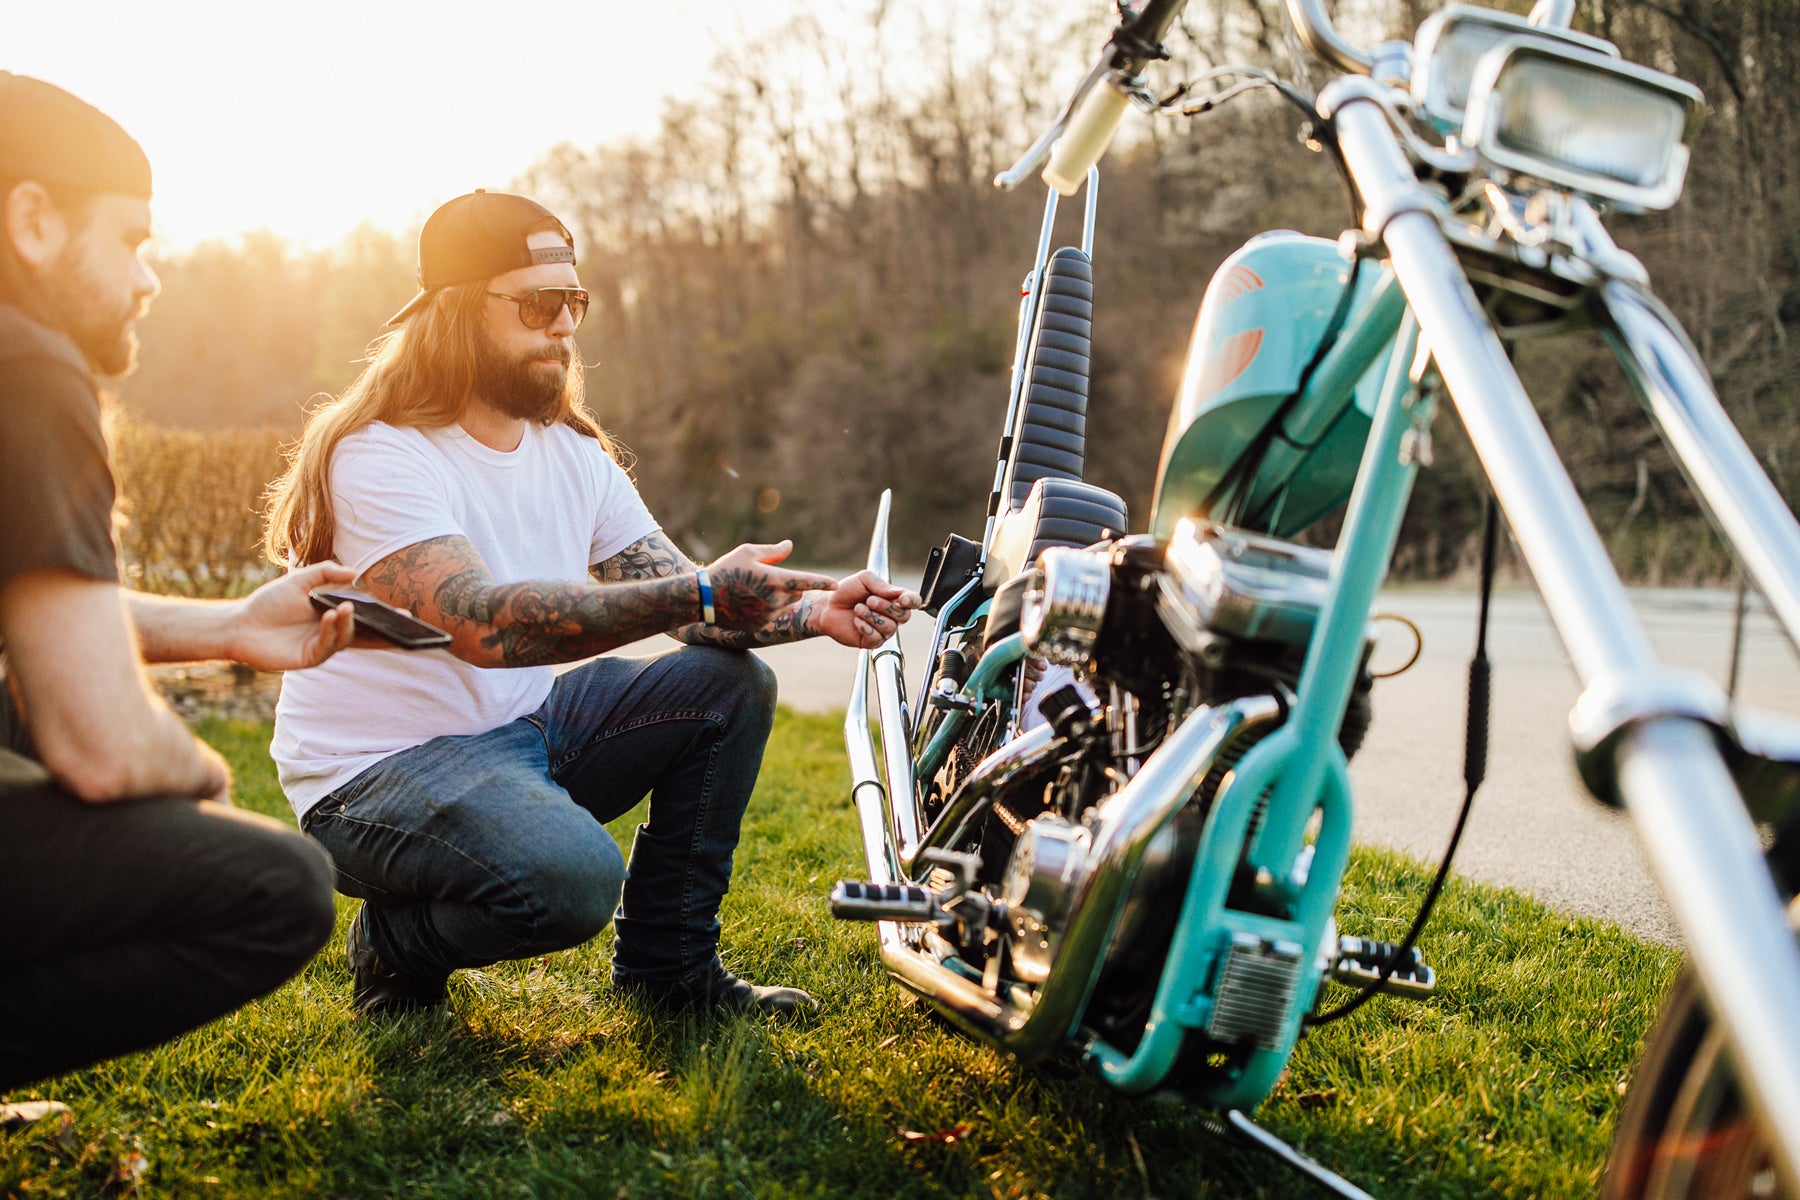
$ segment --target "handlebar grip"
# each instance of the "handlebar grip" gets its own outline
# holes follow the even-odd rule
[[[1126,95],[1103,81],[1092,88],[1071,117],[1065,132],[1056,142],[1041,176],[1044,182],[1063,196],[1073,195],[1085,183],[1089,169],[1104,155],[1123,118],[1130,101]]]

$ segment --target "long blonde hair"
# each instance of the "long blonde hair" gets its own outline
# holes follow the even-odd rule
[[[334,554],[335,523],[330,490],[330,462],[337,445],[348,435],[376,421],[404,427],[441,428],[457,423],[474,393],[482,347],[480,323],[488,284],[486,280],[442,288],[402,325],[386,331],[373,342],[367,365],[348,389],[311,412],[298,442],[288,452],[289,468],[266,492],[265,552],[274,563],[291,568],[330,559]],[[544,425],[560,423],[597,440],[608,454],[619,460],[620,452],[585,405],[583,368],[578,354],[571,360],[561,401]]]

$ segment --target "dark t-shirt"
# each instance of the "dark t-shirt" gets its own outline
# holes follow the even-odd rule
[[[115,581],[119,578],[111,524],[115,486],[101,429],[98,398],[86,362],[67,340],[8,306],[0,304],[0,585],[33,570],[63,568],[96,580]],[[31,743],[4,681],[4,649],[0,646],[0,746],[31,754]]]
[[[0,584],[35,569],[64,568],[93,579],[116,582],[119,577],[112,523],[115,486],[101,429],[98,398],[86,362],[67,340],[8,306],[0,304]]]

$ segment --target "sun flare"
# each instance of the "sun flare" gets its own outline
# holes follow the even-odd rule
[[[589,146],[654,130],[664,97],[681,94],[713,55],[750,29],[775,24],[796,6],[764,0],[667,0],[656,5],[593,4],[566,7],[553,16],[506,18],[514,26],[497,37],[495,9],[467,0],[362,4],[328,0],[299,9],[211,0],[151,7],[116,0],[75,0],[11,11],[1,67],[55,82],[108,112],[142,143],[154,166],[158,238],[165,251],[263,228],[306,248],[324,248],[365,221],[394,231],[415,227],[437,203],[473,188],[504,186],[560,141]],[[681,52],[645,51],[678,38]]]

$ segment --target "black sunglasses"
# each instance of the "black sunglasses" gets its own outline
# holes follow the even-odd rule
[[[489,296],[514,302],[517,306],[520,319],[526,328],[534,330],[543,329],[554,321],[563,307],[567,306],[574,324],[578,327],[582,322],[588,309],[589,295],[585,289],[571,287],[544,287],[531,290],[520,296],[489,292]]]

